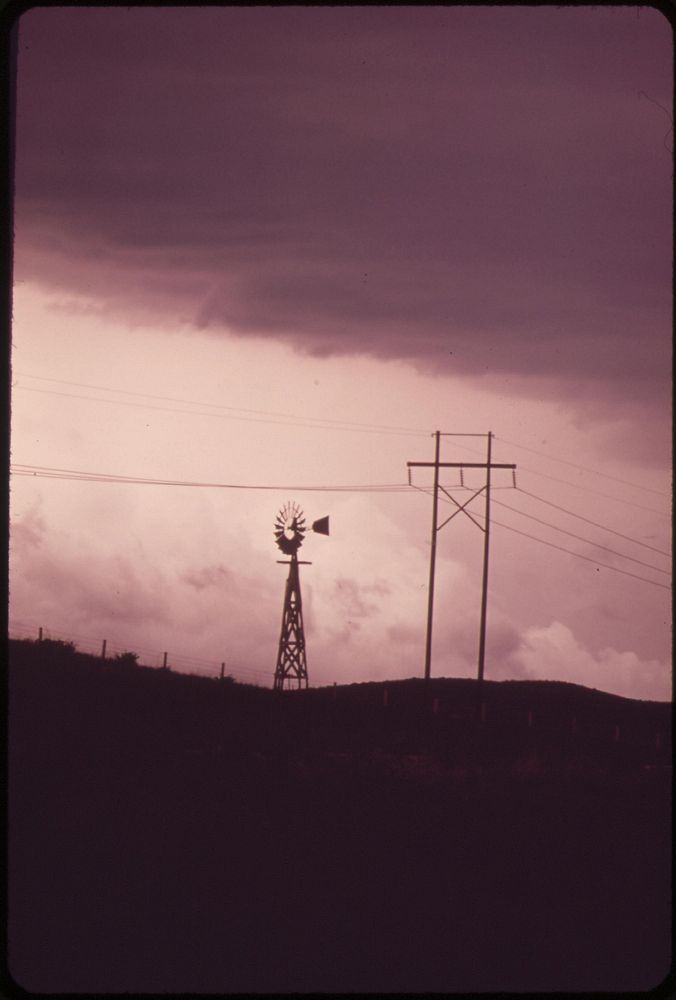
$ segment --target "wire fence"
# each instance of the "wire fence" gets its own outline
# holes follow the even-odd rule
[[[339,712],[343,704],[353,722],[360,719],[363,731],[381,728],[388,718],[395,724],[397,716],[406,729],[410,722],[423,723],[428,737],[442,737],[447,748],[473,745],[471,737],[479,732],[505,756],[516,739],[513,749],[533,744],[565,755],[586,748],[597,753],[605,747],[617,754],[638,752],[649,764],[671,764],[672,745],[670,719],[654,714],[642,721],[622,709],[589,705],[562,711],[544,704],[538,708],[526,702],[479,700],[443,690],[437,683],[447,679],[439,678],[432,682],[433,688],[399,689],[398,685],[358,684],[355,690],[328,685],[323,699],[324,711],[331,705]],[[221,662],[112,640],[105,640],[69,630],[45,627],[14,619],[9,626],[9,639],[36,641],[52,640],[72,644],[76,651],[98,657],[103,664],[127,653],[135,653],[141,666],[212,678],[229,677],[255,687],[272,689],[272,676],[262,671],[229,667],[226,661]],[[322,687],[309,690],[310,697],[322,696]]]
[[[100,638],[69,630],[39,626],[34,623],[15,619],[10,622],[8,632],[10,639],[36,641],[49,640],[70,643],[75,646],[76,651],[99,657],[102,661],[116,658],[125,654],[136,654],[140,666],[172,670],[212,678],[231,677],[243,683],[261,687],[271,687],[272,674],[237,666],[233,667],[225,660],[220,661],[144,646],[122,640],[118,637]]]

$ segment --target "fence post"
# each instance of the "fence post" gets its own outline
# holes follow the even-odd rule
[[[105,638],[102,642],[102,645],[101,658],[105,660],[106,656],[106,653],[107,641]]]
[[[38,641],[41,642],[43,641],[43,629],[40,625],[39,630]]]
[[[163,654],[163,669],[167,669],[167,653],[166,650]]]
[[[221,665],[220,679],[224,681],[224,674],[225,662],[222,662]]]

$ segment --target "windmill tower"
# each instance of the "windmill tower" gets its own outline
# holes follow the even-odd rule
[[[286,583],[281,630],[274,679],[274,690],[282,690],[286,687],[308,687],[308,679],[299,572],[299,564],[312,564],[298,560],[297,553],[303,541],[306,530],[304,514],[297,504],[289,502],[280,510],[275,521],[274,533],[277,545],[285,555],[291,556],[289,560],[277,561],[290,566]],[[329,518],[325,517],[313,522],[311,530],[321,534],[329,535]]]

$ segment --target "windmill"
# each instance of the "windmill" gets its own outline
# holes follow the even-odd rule
[[[286,687],[308,687],[308,679],[299,573],[299,564],[311,564],[298,560],[297,555],[307,530],[304,514],[297,504],[289,502],[281,508],[275,520],[274,533],[277,545],[285,555],[290,557],[289,561],[283,560],[277,561],[290,566],[286,584],[281,631],[274,680],[274,690],[282,690]],[[313,522],[311,530],[320,534],[329,535],[329,518],[325,517]]]

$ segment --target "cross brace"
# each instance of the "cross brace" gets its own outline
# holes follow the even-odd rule
[[[295,555],[288,562],[289,572],[286,584],[282,623],[274,681],[274,689],[279,690],[294,686],[307,688],[308,681],[301,593],[298,566],[300,562]]]
[[[455,504],[458,510],[454,511],[448,518],[434,529],[438,532],[443,527],[459,513],[464,512],[469,519],[483,532],[486,530],[472,515],[466,508],[470,503],[486,489],[485,485],[472,494],[467,501],[461,505],[457,501],[443,486],[439,485],[439,489],[441,489],[451,502]]]

